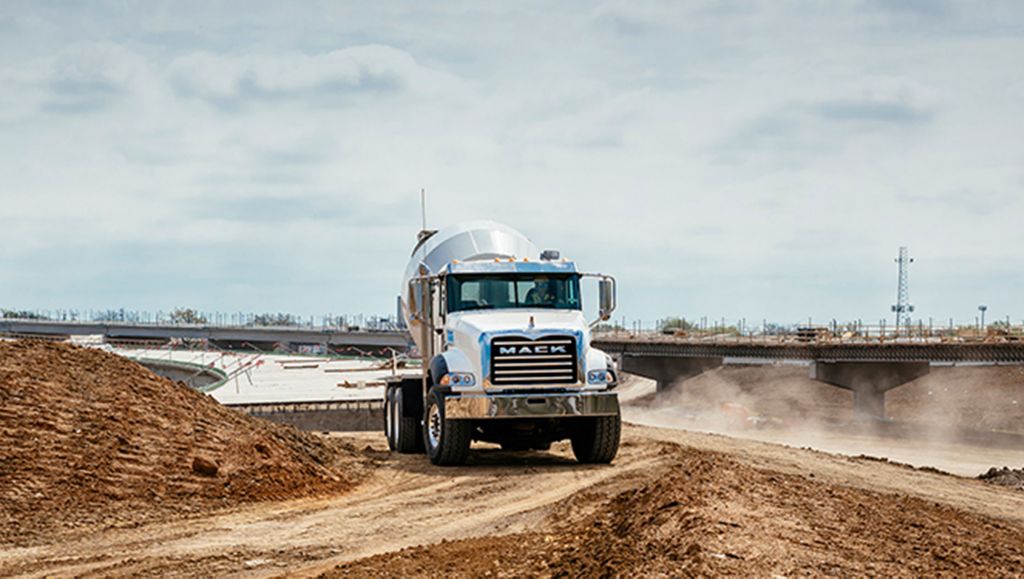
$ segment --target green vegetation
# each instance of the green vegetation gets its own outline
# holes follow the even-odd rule
[[[36,320],[45,320],[49,319],[46,316],[25,310],[14,310],[0,309],[0,318],[7,319]]]
[[[688,331],[696,329],[695,324],[686,320],[685,318],[673,317],[669,317],[659,322],[659,329],[664,332],[667,331],[675,331],[677,330]]]
[[[174,324],[203,324],[207,323],[207,319],[200,313],[196,310],[191,308],[177,308],[170,313],[170,322]]]

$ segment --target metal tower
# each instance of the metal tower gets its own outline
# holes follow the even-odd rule
[[[914,306],[909,303],[909,291],[908,282],[909,264],[913,263],[914,259],[908,256],[908,248],[904,246],[899,248],[899,255],[895,260],[898,265],[898,278],[897,303],[891,307],[892,312],[896,312],[896,330],[898,335],[901,324],[906,328],[910,328],[912,324],[911,314],[914,310]]]

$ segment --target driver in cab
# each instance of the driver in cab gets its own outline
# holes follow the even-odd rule
[[[547,306],[554,305],[556,297],[553,285],[554,281],[549,279],[539,278],[536,282],[534,287],[528,291],[525,301],[526,305]]]

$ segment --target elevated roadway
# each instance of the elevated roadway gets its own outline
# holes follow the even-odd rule
[[[917,340],[898,341],[843,339],[832,337],[801,341],[788,336],[783,338],[718,337],[714,339],[690,339],[658,335],[598,334],[593,341],[593,345],[618,358],[621,370],[656,380],[659,391],[677,387],[682,381],[721,365],[726,358],[740,359],[808,361],[812,378],[853,392],[856,410],[862,415],[884,417],[885,392],[928,374],[933,363],[1024,364],[1024,341],[1015,340],[965,341]]]
[[[0,320],[0,335],[33,336],[43,337],[58,336],[101,335],[107,340],[135,341],[180,339],[195,340],[207,340],[222,347],[240,348],[246,346],[270,350],[275,344],[296,345],[317,345],[333,349],[339,349],[348,347],[381,350],[387,349],[406,350],[409,335],[403,331],[349,331],[340,329],[291,327],[241,327],[175,324],[141,324],[110,322],[68,322],[52,321]]]
[[[986,342],[916,341],[912,342],[856,341],[832,340],[806,341],[739,338],[722,338],[714,340],[691,340],[678,338],[598,334],[592,339],[595,346],[613,355],[637,357],[724,358],[746,358],[751,359],[862,362],[876,361],[891,362],[908,361],[1004,363],[1016,364],[1024,362],[1024,341]]]

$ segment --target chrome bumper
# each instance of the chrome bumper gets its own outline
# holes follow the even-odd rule
[[[619,405],[616,392],[588,392],[587,393],[501,394],[455,394],[445,397],[445,417],[449,419],[490,419],[513,418],[553,418],[571,416],[613,416],[619,413]]]

